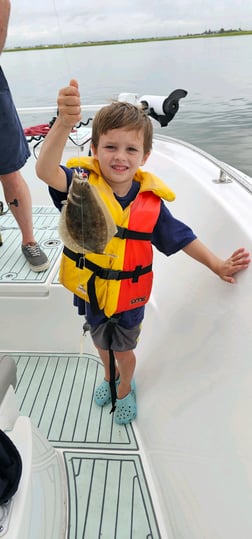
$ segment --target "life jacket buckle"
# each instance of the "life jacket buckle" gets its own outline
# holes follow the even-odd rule
[[[119,270],[118,270],[109,269],[104,271],[104,278],[108,280],[120,280],[121,271]],[[106,277],[105,275],[106,272]]]
[[[83,269],[85,266],[85,257],[83,256],[79,256],[78,260],[76,261],[76,265],[79,269]]]

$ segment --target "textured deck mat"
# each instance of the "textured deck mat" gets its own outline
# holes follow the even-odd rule
[[[68,539],[152,539],[161,539],[141,462],[139,455],[102,454],[70,452],[63,452],[67,470],[70,507],[68,534]]]
[[[4,215],[0,215],[0,231],[3,243],[0,247],[0,284],[12,282],[20,284],[25,283],[26,285],[30,283],[45,283],[52,268],[61,253],[62,247],[62,243],[59,237],[58,228],[59,213],[57,209],[53,207],[35,207],[33,209],[33,217],[34,231],[36,239],[50,260],[50,267],[47,271],[36,273],[30,270],[29,265],[26,260],[21,251],[21,237],[20,230],[10,211]]]
[[[68,530],[67,539],[161,539],[156,517],[138,444],[134,432],[134,423],[124,426],[116,425],[110,412],[110,405],[103,408],[98,407],[93,400],[94,388],[103,380],[104,370],[99,360],[95,355],[59,354],[55,353],[47,354],[15,353],[11,355],[17,363],[17,381],[16,391],[21,413],[30,416],[37,427],[63,455],[68,483]]]
[[[19,404],[22,413],[31,417],[34,423],[55,447],[68,448],[84,448],[95,449],[100,448],[137,450],[137,444],[131,424],[126,426],[119,426],[114,423],[112,414],[110,414],[110,404],[102,408],[96,405],[93,400],[94,388],[102,381],[104,374],[103,366],[95,356],[85,354],[80,356],[75,354],[44,354],[38,355],[22,354],[18,355],[12,354],[17,363],[18,383],[16,389]]]

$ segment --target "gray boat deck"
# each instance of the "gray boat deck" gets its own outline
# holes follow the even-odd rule
[[[100,408],[93,402],[93,393],[96,386],[103,379],[103,368],[96,356],[71,354],[39,354],[23,353],[11,354],[17,364],[18,381],[16,391],[21,413],[31,417],[33,422],[56,448],[62,452],[67,473],[69,502],[68,539],[160,539],[161,537],[143,464],[133,424],[122,426],[116,425],[110,412],[110,405]]]
[[[160,539],[161,537],[156,515],[140,448],[134,430],[134,423],[126,426],[116,425],[110,412],[110,405],[100,408],[93,401],[94,388],[103,380],[103,368],[98,358],[91,354],[30,352],[10,353],[17,363],[17,374],[18,380],[16,391],[21,414],[30,416],[33,422],[58,451],[62,453],[68,481],[68,526],[67,539]],[[52,207],[34,207],[33,212],[34,229],[36,238],[52,262],[49,270],[41,273],[35,273],[31,271],[21,252],[19,229],[10,212],[0,216],[0,230],[3,242],[0,248],[0,295],[19,295],[21,289],[28,290],[36,284],[36,296],[43,295],[50,284],[57,284],[57,263],[62,247],[58,232],[58,211]]]
[[[0,232],[2,239],[2,244],[0,247],[0,295],[1,293],[1,285],[5,285],[11,283],[16,285],[24,283],[26,286],[30,284],[39,283],[42,285],[47,282],[51,269],[44,272],[36,273],[32,272],[21,251],[21,234],[18,226],[10,211],[5,214],[0,216]],[[58,228],[59,212],[54,206],[35,206],[33,209],[33,216],[34,232],[36,240],[47,255],[51,263],[49,268],[53,268],[58,258],[62,248],[62,243],[59,237]]]

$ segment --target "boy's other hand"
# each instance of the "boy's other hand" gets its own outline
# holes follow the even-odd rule
[[[217,272],[221,279],[227,282],[231,283],[235,283],[235,278],[232,276],[241,270],[247,269],[250,263],[250,255],[244,248],[240,248],[234,252],[228,259],[222,262],[219,267]]]

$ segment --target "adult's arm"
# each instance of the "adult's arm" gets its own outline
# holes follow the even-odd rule
[[[11,7],[10,0],[0,0],[0,54],[1,54],[4,48],[7,36],[9,19],[10,15],[10,9]]]

